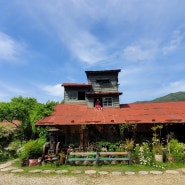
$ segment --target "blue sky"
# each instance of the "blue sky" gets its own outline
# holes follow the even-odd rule
[[[44,103],[49,100],[62,101],[63,97],[63,89],[60,85],[64,82],[87,83],[87,79],[85,73],[86,70],[100,70],[121,69],[121,73],[119,73],[119,91],[124,93],[121,97],[121,103],[129,103],[137,101],[150,100],[171,93],[185,90],[185,0],[179,0],[92,0],[54,0],[50,1],[40,0],[33,0],[29,1],[21,0],[0,0],[0,101],[10,101],[12,97],[22,96],[35,98],[40,102]]]

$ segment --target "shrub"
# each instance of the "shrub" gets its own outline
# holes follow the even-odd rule
[[[7,152],[2,152],[4,153],[0,153],[0,162],[3,162],[9,159],[8,158]]]
[[[122,143],[121,145],[120,142],[115,143],[100,141],[102,142],[97,142],[96,145],[97,143],[97,148],[99,152],[100,150],[101,152],[102,148],[106,148],[108,152],[113,152],[117,151],[115,152],[125,151],[125,149]]]
[[[25,144],[24,144],[19,156],[20,156],[21,159],[30,158],[34,158],[32,159],[40,157],[42,154],[42,149],[45,142],[45,139],[38,139],[36,140],[31,140]]]
[[[176,139],[171,139],[169,142],[167,147],[169,151],[169,154],[173,156],[176,163],[177,162],[183,162],[183,161],[185,157],[185,152],[184,154],[185,150],[184,152],[185,148],[185,144],[183,143],[178,142],[178,140]]]
[[[150,166],[153,164],[153,155],[150,149],[149,143],[145,142],[144,142],[140,145],[136,144],[136,146],[134,150],[135,154],[135,157],[138,158],[140,164]]]
[[[2,150],[3,151],[5,147],[7,147],[9,144],[13,139],[14,133],[12,129],[0,126],[0,152]]]

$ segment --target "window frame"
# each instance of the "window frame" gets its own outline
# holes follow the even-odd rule
[[[68,94],[69,100],[77,100],[78,99],[78,95],[77,91],[69,91]]]
[[[105,107],[113,107],[113,98],[111,97],[104,97],[102,103],[104,108]]]

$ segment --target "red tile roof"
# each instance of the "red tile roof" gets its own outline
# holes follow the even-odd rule
[[[38,121],[36,125],[64,125],[99,124],[111,124],[132,123],[136,123],[140,124],[145,123],[185,123],[185,101],[178,102],[174,102],[152,103],[138,103],[124,104],[120,105],[120,108],[104,108],[101,112],[95,108],[89,108],[85,105],[79,104],[60,104],[56,105],[55,110],[53,114]]]
[[[1,126],[4,127],[14,129],[18,129],[18,128],[21,123],[19,120],[14,120],[11,122],[6,121],[8,120],[2,120],[4,121],[0,122],[0,128]]]

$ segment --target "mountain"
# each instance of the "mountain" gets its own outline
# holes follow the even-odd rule
[[[167,95],[157,98],[149,102],[162,102],[177,101],[185,101],[185,92],[178,92],[174,93],[171,93]]]
[[[185,101],[185,92],[177,92],[175,93],[171,93],[167,95],[157,98],[153,100],[147,101],[137,101],[133,103],[139,103],[154,102],[163,102],[178,101]]]

